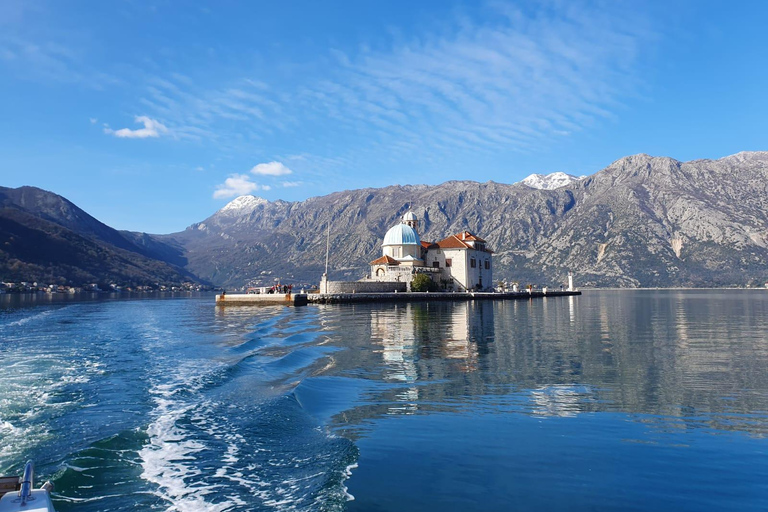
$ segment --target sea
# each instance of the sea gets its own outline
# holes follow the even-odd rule
[[[286,307],[215,307],[213,296],[56,298],[51,296],[0,296],[0,474],[18,474],[28,458],[35,461],[37,486],[47,479],[55,484],[54,503],[58,511],[652,511],[768,511],[768,290],[587,290],[580,296],[525,300]]]

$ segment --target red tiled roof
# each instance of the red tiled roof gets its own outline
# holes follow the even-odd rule
[[[436,245],[442,249],[451,248],[455,248],[462,249],[469,248],[469,246],[458,238],[456,235],[452,235],[436,243]]]
[[[370,265],[399,265],[399,262],[393,258],[387,255],[383,256],[370,262]]]
[[[428,249],[432,247],[434,247],[437,245],[433,242],[431,242],[421,241],[421,245],[424,249]]]
[[[480,238],[468,231],[464,231],[456,235],[454,235],[462,240],[465,240],[481,242],[485,242],[485,240],[481,238]]]
[[[436,243],[439,248],[446,249],[474,249],[466,241],[485,243],[485,240],[474,235],[468,231],[464,231],[448,237]],[[483,251],[490,253],[494,252],[487,248]]]

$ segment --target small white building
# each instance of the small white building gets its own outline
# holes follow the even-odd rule
[[[419,221],[414,212],[407,212],[403,217],[401,222],[387,231],[382,244],[382,257],[371,262],[371,280],[386,282],[399,281],[409,283],[417,273],[427,273],[440,290],[472,291],[493,290],[493,270],[492,257],[493,251],[488,248],[485,241],[468,231],[457,233],[437,242],[423,242],[418,235]]]

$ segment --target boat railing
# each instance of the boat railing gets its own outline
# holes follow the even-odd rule
[[[34,475],[34,465],[31,460],[26,463],[21,481],[21,487],[19,491],[19,496],[21,499],[21,504],[26,505],[27,500],[31,498],[32,494]]]

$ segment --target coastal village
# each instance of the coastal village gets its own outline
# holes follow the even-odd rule
[[[91,283],[80,286],[74,286],[23,281],[21,282],[0,282],[0,294],[31,293],[64,294],[72,295],[82,293],[115,293],[119,292],[134,293],[169,292],[197,292],[214,290],[212,286],[189,282],[171,285],[157,283],[153,285],[122,286],[114,283],[106,284]]]

